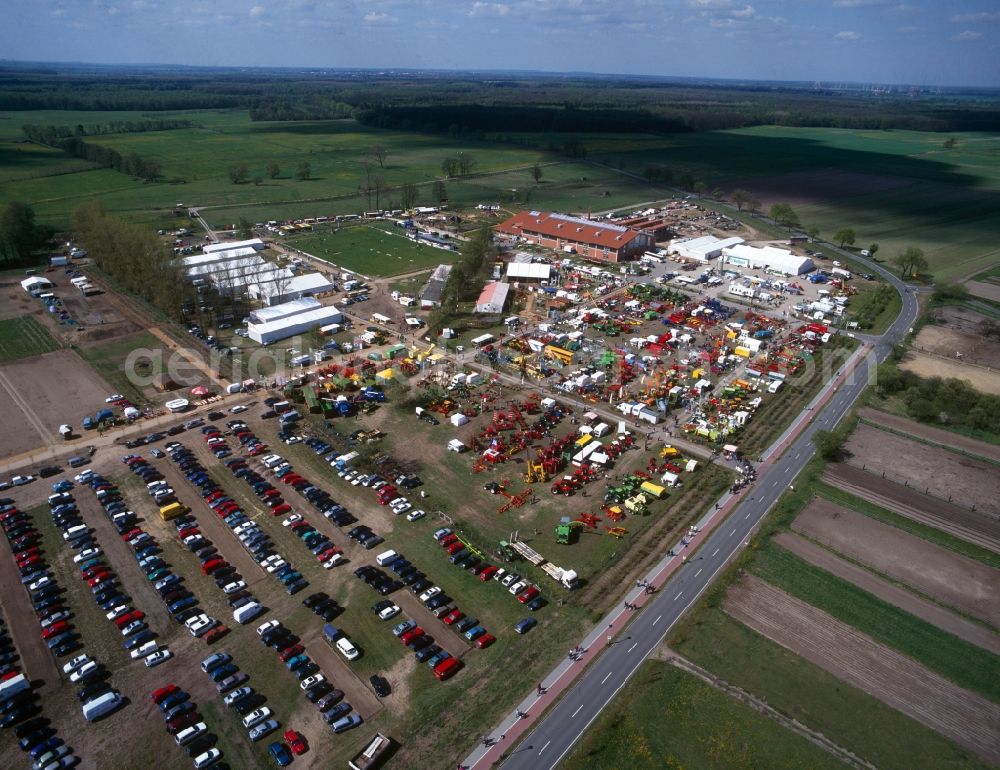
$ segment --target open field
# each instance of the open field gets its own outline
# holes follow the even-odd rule
[[[31,316],[23,316],[0,321],[0,363],[38,355],[59,349],[59,345],[51,336],[45,327],[40,324]]]
[[[781,532],[773,536],[773,541],[799,558],[820,569],[848,582],[871,595],[966,641],[976,645],[996,655],[1000,655],[1000,637],[992,631],[936,604],[924,599],[896,584],[880,577],[860,566],[843,558],[803,537],[790,532]]]
[[[312,234],[287,240],[287,245],[332,263],[339,267],[373,277],[391,276],[454,261],[456,253],[416,242],[404,236],[401,228],[396,228],[392,223],[343,227],[335,231]]]
[[[899,581],[944,604],[996,626],[1000,623],[1000,598],[995,590],[997,571],[850,510],[817,498],[807,506],[793,523],[793,529],[828,546],[854,560],[870,566],[877,572]]]
[[[163,342],[157,337],[148,332],[138,332],[105,342],[82,346],[77,351],[82,358],[111,385],[113,391],[124,395],[137,404],[163,398],[153,387],[140,387],[132,382],[125,368],[125,364],[130,354],[137,350],[146,349],[155,353],[163,351]]]
[[[762,636],[729,616],[718,607],[704,607],[682,622],[668,638],[671,648],[725,680],[761,698],[787,716],[795,719],[878,767],[887,770],[910,770],[917,766],[941,768],[984,768],[988,766],[969,751],[958,746],[899,711],[886,705],[857,687],[848,685],[822,668]]]
[[[1000,513],[1000,502],[996,497],[996,474],[1000,469],[995,465],[932,446],[862,423],[858,425],[843,448],[850,464],[877,476],[884,474],[887,479],[921,490],[932,487],[934,497],[954,500],[962,506],[975,509],[992,518]]]
[[[747,577],[728,591],[724,606],[727,612],[756,631],[826,670],[839,679],[870,694],[991,762],[1000,761],[1000,749],[995,740],[995,727],[1000,719],[1000,707],[955,685],[825,613],[785,593],[761,580]]]
[[[668,663],[650,660],[644,663],[616,698],[614,708],[605,711],[591,727],[586,736],[561,765],[569,770],[601,770],[626,767],[635,770],[669,767],[691,767],[723,769],[771,768],[789,770],[793,768],[833,768],[844,767],[836,759],[767,717],[736,701]]]
[[[943,357],[915,351],[908,351],[901,362],[899,367],[925,378],[935,377],[946,378],[951,377],[967,381],[975,389],[987,394],[1000,395],[1000,375],[995,371],[978,367]]]
[[[859,587],[797,557],[787,550],[769,542],[756,553],[750,568],[752,574],[865,634],[875,641],[911,658],[941,676],[970,691],[1000,702],[1000,658],[876,597]]]
[[[954,448],[959,451],[988,459],[1000,463],[1000,446],[981,441],[911,420],[883,411],[866,407],[858,411],[863,420],[881,425],[892,430],[914,436],[919,440]]]
[[[10,417],[15,412],[20,412],[38,435],[32,438],[31,431],[8,435],[6,447],[9,454],[14,454],[34,447],[53,436],[58,436],[58,426],[63,423],[70,423],[78,432],[83,416],[96,410],[110,392],[107,384],[72,351],[64,350],[5,365],[0,373],[0,379],[9,397],[3,400],[2,414],[5,421],[9,418],[12,426],[24,421],[20,416]],[[91,405],[87,412],[80,409],[85,403]]]
[[[1000,554],[1000,523],[983,512],[970,510],[929,495],[925,491],[906,486],[854,466],[839,463],[831,465],[823,476],[823,480],[862,499],[923,524],[929,525],[984,549]]]

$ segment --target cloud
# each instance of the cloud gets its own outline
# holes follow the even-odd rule
[[[855,31],[842,31],[837,33],[834,37],[835,40],[843,42],[851,42],[859,40],[861,38],[861,34]]]
[[[396,21],[396,18],[384,12],[373,12],[368,13],[363,17],[363,21],[368,24],[392,23]]]
[[[250,9],[249,14],[250,16],[255,18],[260,16],[266,13],[266,7],[259,5],[255,5]]]
[[[967,42],[979,40],[983,37],[981,32],[969,30],[965,30],[952,37],[951,40],[957,42]]]
[[[481,2],[477,0],[473,5],[472,9],[468,12],[468,16],[472,17],[493,16],[506,16],[510,11],[510,7],[504,3],[490,2]]]
[[[748,4],[743,9],[735,9],[729,13],[732,18],[752,18],[756,13],[754,7]]]
[[[840,8],[853,8],[877,6],[887,4],[890,0],[833,0],[833,7]]]
[[[954,15],[950,17],[950,21],[957,23],[977,23],[1000,22],[1000,12],[977,12],[975,13],[969,13]]]

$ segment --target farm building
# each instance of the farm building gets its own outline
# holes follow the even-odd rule
[[[561,251],[574,252],[585,258],[609,262],[619,262],[641,254],[654,245],[654,240],[651,235],[630,228],[557,213],[532,211],[516,214],[498,226],[499,233],[520,237],[530,243]]]
[[[737,267],[744,267],[752,269],[762,268],[786,275],[799,275],[807,273],[813,270],[815,266],[810,258],[798,256],[787,250],[771,246],[755,247],[745,244],[740,244],[724,249],[722,254],[724,263]]]
[[[312,330],[330,324],[343,322],[343,315],[335,306],[325,307],[314,298],[308,297],[257,310],[252,313],[247,328],[249,338],[260,344],[266,344]]]
[[[696,238],[675,239],[669,243],[669,251],[677,254],[680,259],[692,260],[699,262],[707,262],[711,259],[720,257],[724,249],[744,243],[743,238],[733,237],[722,239],[710,235]]]
[[[37,289],[38,290],[53,288],[54,284],[46,278],[39,276],[33,276],[21,281],[20,284],[23,290],[29,293]]]
[[[441,264],[434,270],[427,283],[420,295],[420,307],[423,309],[429,309],[440,306],[441,299],[443,295],[452,267],[451,265]]]
[[[544,281],[549,280],[552,270],[552,266],[547,264],[540,263],[520,262],[517,261],[508,263],[506,271],[506,280],[513,282],[521,282]]]
[[[249,239],[250,240],[227,242],[221,242],[206,244],[202,249],[203,253],[207,254],[220,251],[226,251],[234,249],[247,248],[251,248],[257,251],[264,249],[266,244],[259,238]]]
[[[267,305],[274,305],[284,301],[324,294],[334,290],[335,284],[319,272],[315,272],[296,276],[286,280],[265,281],[248,284],[248,292],[252,298]]]
[[[488,282],[476,302],[475,312],[479,313],[494,314],[498,314],[502,312],[506,303],[510,285],[502,282]]]
[[[229,260],[219,260],[206,262],[187,267],[184,272],[188,279],[193,280],[199,278],[207,279],[213,274],[226,272],[243,271],[251,273],[259,271],[264,268],[265,262],[260,256],[249,256],[244,258]]]
[[[202,254],[185,257],[176,260],[175,264],[188,271],[197,268],[215,264],[219,264],[236,259],[251,257],[257,253],[252,249],[235,249],[226,251],[219,251],[207,254]]]

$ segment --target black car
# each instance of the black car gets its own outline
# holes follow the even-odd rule
[[[305,693],[307,699],[312,703],[314,703],[321,698],[333,690],[332,686],[329,682],[325,681],[312,686]]]
[[[381,698],[389,695],[391,691],[388,681],[384,677],[377,675],[372,675],[370,678],[370,682],[377,696]]]

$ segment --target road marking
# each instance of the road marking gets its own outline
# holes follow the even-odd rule
[[[697,576],[701,574],[702,570],[703,572],[702,568],[699,568],[694,577],[699,577]]]
[[[736,531],[735,527],[731,532],[730,535],[730,537],[734,535],[735,535]]]
[[[751,512],[747,512],[749,513],[745,516],[745,519],[747,519],[752,515],[752,511]]]
[[[720,549],[718,548],[717,547],[713,553],[712,552],[712,557],[713,557],[718,554]]]
[[[541,755],[551,742],[551,740],[550,740],[546,742],[546,744],[539,750],[538,754]]]
[[[674,601],[676,601],[682,596],[683,592],[684,591],[680,591],[675,597]]]
[[[801,455],[801,453],[797,453],[794,458],[794,460],[798,460]]]
[[[777,486],[778,482],[779,484],[778,480],[776,480],[772,483],[772,487]]]
[[[663,615],[659,616],[653,621],[652,626],[654,626],[658,623],[662,616]]]
[[[581,711],[583,707],[582,703],[573,713],[570,718],[575,718],[576,715]]]
[[[601,681],[602,685],[607,682],[607,681],[611,676],[613,672],[609,672]]]

